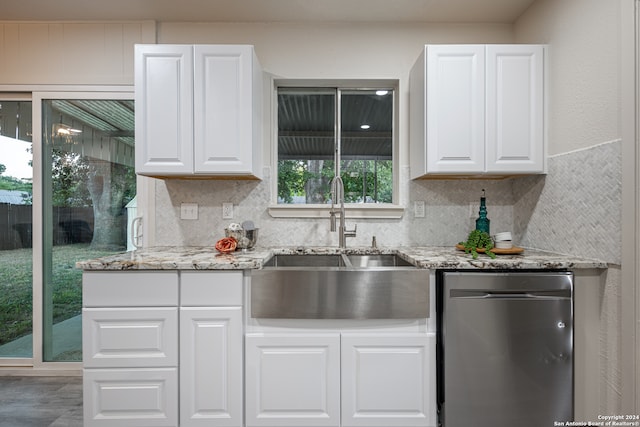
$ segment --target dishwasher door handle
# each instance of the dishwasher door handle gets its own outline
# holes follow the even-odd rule
[[[450,298],[477,299],[529,299],[546,300],[571,299],[571,289],[549,290],[485,290],[455,289],[450,289]]]

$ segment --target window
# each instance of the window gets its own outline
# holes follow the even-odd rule
[[[325,205],[331,203],[330,184],[333,176],[340,175],[344,183],[346,204],[390,204],[394,202],[394,117],[394,89],[390,87],[360,89],[344,88],[278,87],[278,120],[277,201],[278,205]]]

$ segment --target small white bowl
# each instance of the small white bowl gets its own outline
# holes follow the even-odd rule
[[[496,233],[494,236],[494,241],[498,242],[499,241],[510,241],[512,240],[512,236],[511,232],[499,232],[501,233]]]
[[[508,240],[504,241],[496,241],[494,247],[497,249],[510,249],[513,247],[512,242],[511,240]]]

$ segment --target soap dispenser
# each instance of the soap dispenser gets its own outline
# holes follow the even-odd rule
[[[485,191],[486,190],[482,189],[482,195],[480,199],[479,217],[476,220],[476,230],[483,231],[490,235],[490,221],[487,217],[486,200],[485,195]]]

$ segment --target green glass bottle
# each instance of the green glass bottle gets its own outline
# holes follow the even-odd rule
[[[487,217],[486,201],[484,188],[482,191],[482,195],[480,199],[479,217],[476,220],[476,230],[484,231],[490,235],[490,221]]]

